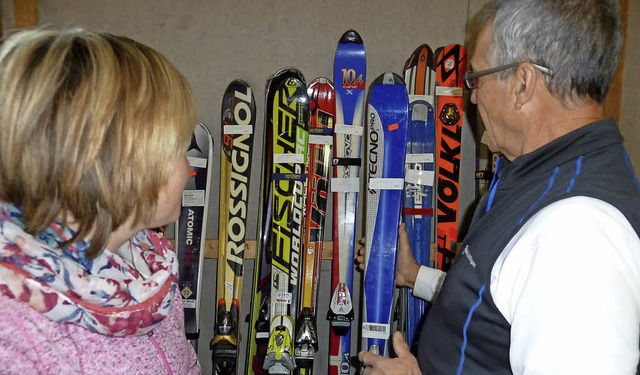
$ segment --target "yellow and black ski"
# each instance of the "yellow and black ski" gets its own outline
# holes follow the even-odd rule
[[[308,142],[309,102],[304,81],[294,77],[289,77],[277,88],[273,101],[273,140],[272,197],[271,262],[270,332],[266,356],[263,368],[268,370],[270,374],[289,374],[295,367],[293,346],[294,342],[293,336],[297,314],[300,257],[303,244],[305,217],[305,185],[306,177],[305,170]]]
[[[219,248],[217,276],[217,313],[213,339],[209,345],[212,351],[213,375],[228,375],[235,374],[237,370],[239,319],[242,286],[246,228],[253,142],[253,134],[255,126],[256,108],[254,97],[250,87],[245,81],[235,80],[228,85],[223,97],[222,108],[221,136],[222,142],[221,152],[220,180]]]
[[[269,373],[264,368],[270,330],[271,272],[271,259],[272,195],[273,143],[274,113],[273,102],[278,87],[288,79],[293,77],[303,82],[306,80],[300,71],[294,68],[288,67],[278,71],[268,79],[265,86],[264,133],[262,147],[262,172],[260,186],[260,198],[258,217],[259,217],[256,246],[256,255],[253,284],[251,313],[247,317],[249,328],[245,373],[249,375],[263,375]]]

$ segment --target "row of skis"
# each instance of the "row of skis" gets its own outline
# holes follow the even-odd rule
[[[366,242],[361,339],[365,349],[389,356],[388,342],[393,325],[404,332],[411,347],[416,341],[418,327],[426,308],[425,302],[413,297],[409,291],[394,295],[398,225],[404,221],[418,263],[447,270],[454,258],[457,241],[461,138],[463,110],[463,75],[466,70],[466,54],[462,45],[449,45],[433,51],[426,45],[419,46],[404,65],[403,77],[391,72],[384,73],[367,86],[364,42],[355,30],[347,30],[338,43],[334,63],[334,84],[328,78],[318,78],[307,84],[304,75],[295,68],[284,68],[267,79],[256,255],[252,307],[245,321],[250,325],[245,370],[249,374],[310,374],[319,345],[316,326],[319,313],[330,321],[329,374],[349,374],[351,369],[351,332],[354,313],[352,300],[358,194],[365,189]],[[211,347],[214,374],[235,374],[238,366],[243,261],[247,246],[245,239],[256,114],[256,105],[251,87],[239,79],[229,83],[222,102],[219,239],[217,281],[217,315]],[[188,155],[192,175],[183,196],[183,210],[176,227],[176,245],[180,259],[180,290],[184,300],[186,333],[194,341],[199,335],[199,297],[210,166],[212,159],[212,138],[205,125],[198,124]],[[331,301],[329,311],[318,311],[317,296],[328,199],[333,196]],[[360,168],[365,165],[366,179],[360,179]],[[395,306],[401,306],[397,321],[394,317]]]

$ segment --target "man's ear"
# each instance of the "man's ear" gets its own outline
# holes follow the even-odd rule
[[[531,100],[536,90],[538,81],[540,78],[534,65],[527,62],[525,62],[520,64],[516,67],[514,88],[515,100],[515,109],[520,109]]]

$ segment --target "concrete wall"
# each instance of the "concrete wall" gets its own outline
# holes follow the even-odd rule
[[[218,174],[220,134],[220,108],[223,91],[229,82],[237,78],[245,79],[253,88],[258,105],[258,126],[255,136],[256,148],[261,144],[265,79],[281,67],[295,66],[305,74],[308,82],[319,76],[332,77],[333,58],[337,41],[345,30],[353,27],[362,35],[367,52],[368,82],[387,70],[400,72],[405,61],[418,44],[427,43],[433,47],[465,41],[467,19],[486,1],[476,0],[433,0],[411,1],[362,0],[350,1],[331,0],[321,1],[268,0],[256,1],[245,0],[223,1],[194,0],[188,1],[164,0],[48,0],[39,2],[40,24],[51,26],[77,26],[126,35],[152,46],[168,56],[186,75],[192,84],[197,98],[199,120],[207,124],[214,134],[216,153],[214,173]],[[640,116],[639,95],[639,70],[634,67],[639,60],[640,42],[640,3],[631,0],[621,124],[635,168],[640,171],[640,134],[637,120]],[[214,317],[216,260],[206,260],[201,320],[200,359],[205,373],[211,373],[209,342],[212,336]],[[329,298],[330,262],[324,261],[322,265],[319,317],[321,348],[315,368],[317,374],[326,374],[328,324],[324,320]],[[473,202],[474,140],[469,121],[465,121],[462,162],[463,210]],[[254,156],[248,230],[248,239],[255,239],[257,215],[261,151],[256,149]],[[208,238],[217,238],[218,186],[214,182],[208,222]],[[9,34],[13,27],[13,1],[1,0],[3,35]],[[242,317],[248,311],[251,276],[245,278]],[[253,275],[253,261],[247,261],[245,275]],[[360,290],[360,274],[356,273],[356,290]],[[246,323],[242,334],[246,337]]]

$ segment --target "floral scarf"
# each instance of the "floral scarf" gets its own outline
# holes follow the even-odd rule
[[[115,253],[104,249],[95,259],[86,258],[86,252],[90,244],[86,241],[79,241],[65,248],[59,248],[59,244],[72,237],[75,233],[57,222],[41,233],[31,236],[25,232],[21,211],[13,205],[0,204],[0,293],[27,304],[53,321],[78,325],[91,331],[108,336],[140,335],[148,332],[169,314],[173,296],[176,289],[178,264],[176,254],[167,240],[150,230],[144,230],[138,233]],[[18,246],[15,241],[18,235],[26,242]]]

